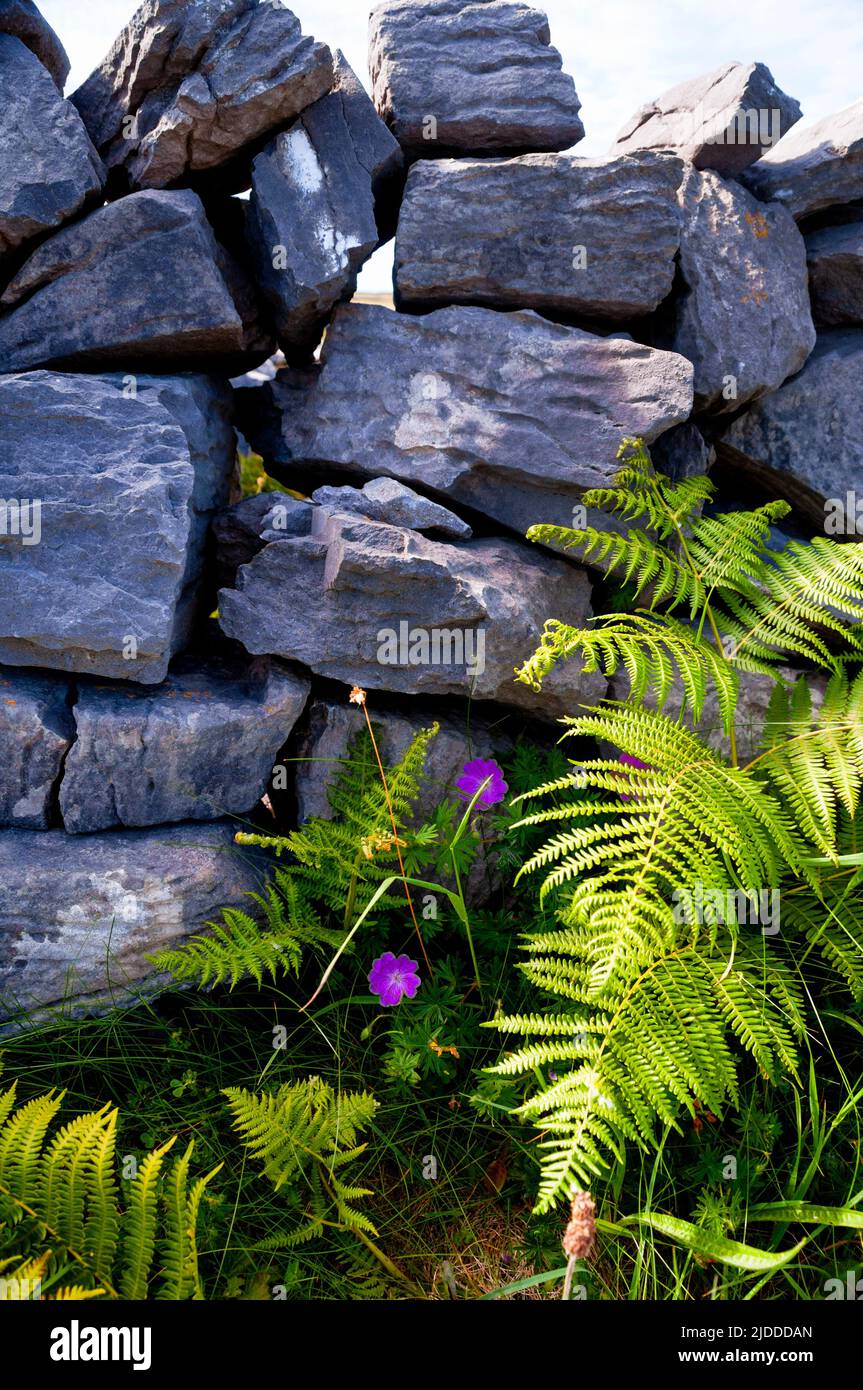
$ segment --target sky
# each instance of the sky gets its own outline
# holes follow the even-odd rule
[[[578,4],[573,0],[548,0],[540,6],[549,16],[552,42],[562,53],[564,69],[574,77],[587,137],[575,148],[579,155],[599,156],[606,153],[616,133],[640,106],[678,83],[732,61],[766,63],[779,86],[801,103],[806,125],[863,97],[863,0],[741,0],[597,0],[592,4]],[[67,92],[71,92],[101,60],[114,38],[138,7],[135,0],[36,0],[40,9],[61,37],[72,63]],[[341,50],[367,87],[367,22],[370,0],[292,0],[291,6],[307,32]],[[391,289],[392,245],[379,250],[361,276],[360,289],[378,292]]]

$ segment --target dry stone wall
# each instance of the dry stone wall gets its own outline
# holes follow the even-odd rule
[[[608,695],[605,679],[562,666],[538,698],[512,679],[549,617],[588,621],[596,576],[523,538],[533,522],[570,523],[586,489],[608,483],[622,436],[643,436],[657,465],[676,478],[714,469],[732,506],[766,495],[791,500],[797,527],[857,538],[863,443],[863,101],[810,128],[763,62],[729,63],[645,101],[604,159],[579,157],[582,108],[541,11],[517,0],[385,0],[371,13],[368,84],[278,0],[145,0],[96,70],[67,100],[63,44],[29,0],[0,0],[0,1006],[9,1027],[53,1009],[94,1009],[159,988],[146,956],[181,940],[257,885],[263,868],[234,844],[236,825],[327,813],[326,790],[362,717],[345,697],[355,681],[374,693],[384,751],[396,758],[416,728],[440,716],[423,806],[445,793],[470,752],[493,757],[522,729],[553,731],[556,717]],[[395,237],[394,309],[352,301],[361,265]],[[259,452],[270,475],[292,490],[239,498],[237,439]],[[746,695],[754,729],[763,715],[764,693],[755,677]]]

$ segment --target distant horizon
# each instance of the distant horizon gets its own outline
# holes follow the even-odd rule
[[[745,0],[727,0],[720,8],[703,0],[606,0],[598,10],[575,14],[570,0],[550,0],[535,7],[548,14],[552,43],[561,51],[564,69],[574,77],[587,136],[573,150],[586,158],[605,155],[618,132],[637,109],[671,87],[730,61],[766,63],[779,87],[800,102],[805,126],[863,97],[863,24],[860,0],[824,0],[814,25],[812,8],[798,0],[765,0],[753,7]],[[72,64],[67,90],[70,94],[102,60],[117,35],[139,7],[135,0],[69,0],[36,0],[38,7],[58,33]],[[367,18],[373,4],[358,5],[355,0],[296,0],[288,4],[307,32],[341,50],[367,89],[370,85],[367,64]],[[393,247],[391,241],[377,252],[360,275],[359,288],[367,293],[390,293]]]

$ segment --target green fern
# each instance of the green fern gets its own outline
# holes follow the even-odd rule
[[[0,1275],[8,1289],[37,1280],[57,1298],[72,1299],[99,1297],[145,1299],[152,1290],[158,1298],[182,1299],[203,1297],[198,1273],[195,1234],[201,1195],[219,1168],[198,1179],[189,1192],[188,1171],[194,1145],[190,1143],[182,1159],[164,1172],[162,1163],[174,1140],[144,1156],[122,1206],[116,1171],[117,1110],[109,1106],[76,1117],[48,1138],[64,1095],[51,1092],[14,1109],[15,1083],[0,1096]],[[160,1259],[154,1263],[158,1237],[161,1244]]]
[[[744,1053],[768,1079],[797,1078],[797,1051],[815,959],[825,977],[863,997],[863,932],[857,826],[863,775],[863,676],[848,665],[863,649],[858,623],[863,614],[863,549],[820,539],[768,553],[768,526],[788,509],[783,503],[721,517],[700,514],[713,492],[705,478],[674,484],[654,472],[642,444],[627,440],[613,487],[586,494],[585,502],[647,526],[625,533],[533,527],[532,539],[577,547],[650,598],[646,610],[602,618],[586,631],[549,621],[538,650],[517,675],[536,689],[559,660],[578,658],[586,671],[628,672],[629,696],[566,719],[565,739],[592,739],[618,748],[625,759],[579,759],[581,794],[526,816],[519,825],[559,827],[520,870],[544,873],[540,897],[557,907],[558,928],[527,939],[523,972],[544,994],[560,1001],[555,1012],[497,1018],[491,1026],[528,1040],[493,1069],[502,1075],[544,1078],[520,1109],[545,1131],[541,1210],[623,1159],[626,1143],[649,1147],[659,1129],[700,1105],[718,1114],[737,1102]],[[766,671],[776,680],[760,751],[745,767],[738,766],[735,723],[741,672]],[[814,709],[805,676],[789,689],[778,667],[800,656],[831,673],[820,708]],[[782,891],[783,931],[767,938],[743,929],[761,895]],[[696,729],[712,686],[729,741],[729,760],[701,742]],[[567,791],[566,777],[528,792],[527,800]],[[662,712],[675,683],[682,695],[676,720]],[[679,606],[688,608],[687,622],[673,615]]]
[[[262,894],[250,894],[251,910],[223,908],[221,921],[208,923],[209,931],[195,935],[180,947],[150,957],[157,969],[168,972],[175,981],[207,987],[227,983],[232,989],[243,978],[252,976],[260,986],[265,977],[275,980],[280,974],[298,972],[304,947],[339,947],[354,918],[361,913],[383,880],[391,875],[398,860],[393,839],[390,805],[401,839],[418,796],[429,744],[439,729],[435,726],[417,733],[397,765],[387,771],[388,803],[368,732],[362,729],[350,742],[346,764],[329,793],[334,819],[312,818],[302,828],[281,837],[240,832],[238,842],[270,849],[292,861],[275,869],[274,875]],[[375,909],[401,908],[404,900],[391,893],[381,896]]]
[[[286,1185],[300,1188],[304,1205],[304,1217],[301,1226],[276,1238],[278,1249],[303,1243],[321,1234],[326,1225],[336,1224],[342,1229],[356,1233],[377,1234],[370,1220],[353,1205],[371,1192],[367,1189],[345,1183],[340,1171],[364,1152],[365,1144],[356,1142],[359,1134],[369,1125],[379,1105],[368,1093],[337,1093],[320,1078],[312,1077],[305,1081],[283,1085],[277,1092],[258,1094],[234,1087],[225,1090],[233,1117],[234,1126],[251,1155],[264,1164],[264,1172],[278,1191]]]

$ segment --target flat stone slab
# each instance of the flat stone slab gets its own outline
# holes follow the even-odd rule
[[[99,196],[105,177],[104,168],[73,105],[64,100],[51,74],[21,39],[3,31],[3,14],[0,10],[0,129],[4,137],[0,143],[0,264],[32,238],[48,234]]]
[[[278,0],[220,0],[202,5],[199,0],[145,0],[115,41],[102,63],[71,96],[109,169],[122,175],[127,188],[164,188],[223,167],[272,130],[287,123],[331,88],[333,59],[327,46],[303,34],[297,17]]]
[[[744,176],[745,183],[760,199],[782,202],[798,221],[828,207],[845,204],[863,198],[863,98],[852,105],[809,126],[794,128],[747,170]]]
[[[10,665],[45,667],[150,683],[164,680],[170,656],[187,642],[198,602],[206,533],[213,512],[227,503],[235,456],[229,395],[224,383],[193,375],[164,378],[121,378],[35,372],[0,377],[0,415],[5,421],[0,446],[0,587],[0,660]]]
[[[840,327],[863,324],[863,220],[842,225],[826,227],[808,234],[805,239],[813,319],[819,327]]]
[[[652,149],[674,151],[700,169],[712,169],[727,177],[734,177],[758,159],[766,148],[772,148],[801,117],[800,104],[777,86],[769,69],[762,63],[729,62],[712,71],[677,85],[639,109],[621,130],[610,152],[616,154]]]
[[[111,832],[79,838],[57,831],[8,830],[0,833],[0,1018],[9,1019],[22,1011],[57,1010],[69,1014],[102,1010],[133,1001],[152,991],[161,983],[146,955],[180,945],[185,937],[206,928],[224,906],[247,906],[246,894],[259,886],[259,870],[250,856],[233,843],[234,827],[224,822],[141,831]]]
[[[44,18],[32,0],[0,0],[0,33],[8,34],[17,38],[31,50],[51,75],[58,89],[62,92],[70,67],[69,59],[57,34]]]
[[[319,372],[281,372],[272,383],[237,393],[241,429],[273,473],[308,493],[313,482],[389,476],[430,493],[437,500],[470,508],[520,532],[538,521],[569,525],[582,489],[606,485],[619,465],[616,457],[622,436],[640,436],[650,442],[692,412],[692,364],[682,357],[621,338],[603,337],[547,321],[531,311],[503,314],[482,308],[454,307],[420,317],[394,313],[382,307],[352,304],[338,309],[325,343]]]
[[[358,271],[381,243],[375,206],[389,197],[402,166],[401,148],[382,121],[347,62],[337,55],[335,89],[309,107],[289,129],[277,135],[254,160],[245,239],[256,280],[272,310],[280,346],[289,360],[306,360],[318,344],[336,303],[354,292]]]
[[[855,538],[863,534],[863,513],[857,531],[854,514],[863,476],[863,330],[836,330],[820,334],[817,345],[802,371],[776,391],[754,404],[732,424],[717,444],[721,459],[751,474],[758,481],[799,507],[826,534]]]
[[[675,194],[684,174],[681,161],[651,153],[595,162],[559,154],[533,154],[507,160],[421,160],[409,172],[397,235],[395,265],[396,305],[402,309],[438,307],[449,304],[479,304],[494,308],[532,308],[559,314],[622,321],[652,312],[671,290],[680,238],[680,213]]]
[[[592,703],[604,693],[605,679],[580,674],[577,662],[558,666],[539,697],[513,679],[514,668],[533,653],[547,617],[562,614],[577,625],[589,618],[591,585],[584,570],[516,540],[476,540],[455,544],[436,543],[408,530],[314,508],[311,536],[269,542],[237,575],[236,588],[219,592],[221,629],[255,655],[267,653],[300,662],[316,673],[351,685],[412,694],[455,694],[527,708],[540,717],[554,717],[581,702]]]
[[[251,284],[238,264],[217,241],[197,195],[189,190],[139,192],[102,207],[40,245],[22,266],[0,298],[0,372],[13,372],[40,365],[77,368],[158,366],[163,371],[214,365],[227,372],[264,360],[275,346],[270,330],[260,319]]]
[[[74,723],[71,712],[71,688],[68,681],[42,673],[34,674],[11,668],[0,668],[0,826],[45,830],[51,825],[56,789],[62,772],[64,759],[74,738]]]
[[[202,665],[187,659],[159,687],[80,685],[74,707],[76,740],[66,760],[59,798],[64,828],[70,833],[247,815],[265,793],[276,757],[303,710],[309,691],[308,682],[267,662],[242,665],[212,660]]]
[[[362,489],[347,487],[324,487],[316,490],[311,496],[314,503],[330,510],[350,512],[389,524],[421,532],[435,532],[439,538],[454,539],[471,539],[472,528],[454,513],[391,478],[380,478],[366,483]]]
[[[690,169],[680,191],[683,214],[679,271],[686,287],[677,304],[675,330],[669,345],[693,362],[696,408],[718,412],[731,411],[777,387],[801,368],[815,343],[808,289],[805,243],[791,215],[780,203],[762,204],[737,183],[725,181],[713,172]]]
[[[406,151],[413,157],[432,157],[440,153],[516,153],[567,149],[583,138],[584,129],[578,114],[581,107],[571,77],[563,73],[560,53],[551,46],[548,20],[541,10],[506,0],[388,0],[371,11],[369,37],[369,65],[376,107]]]

